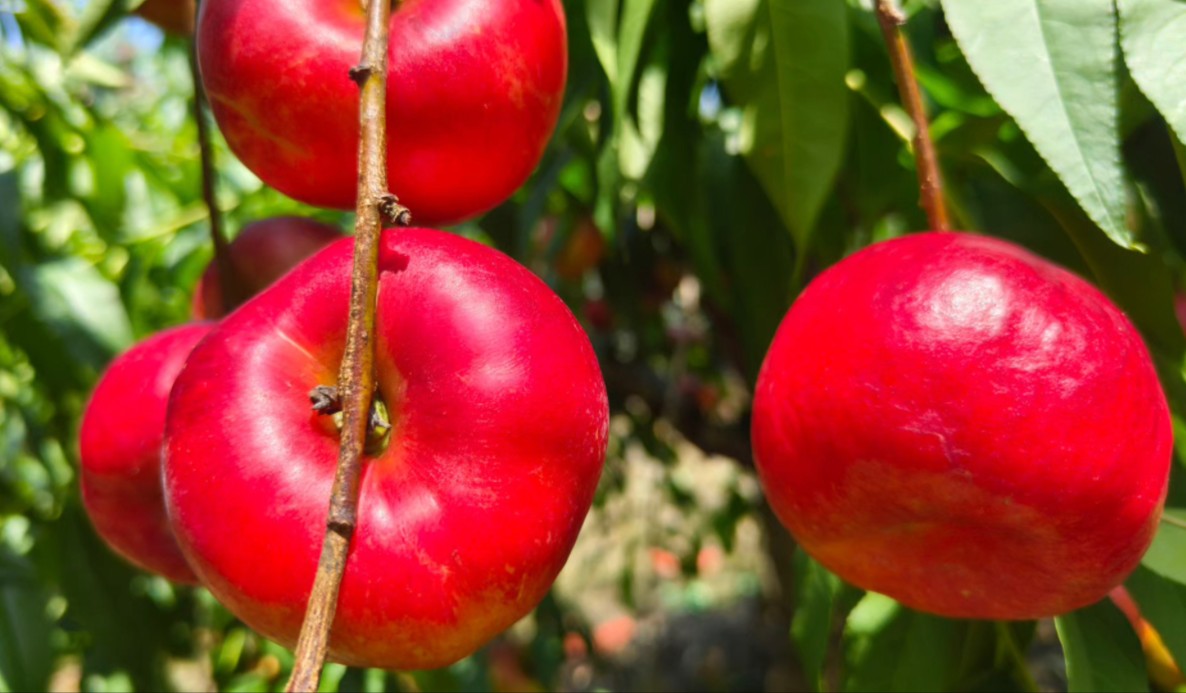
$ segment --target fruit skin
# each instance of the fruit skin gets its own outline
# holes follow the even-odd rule
[[[161,457],[169,392],[190,351],[210,331],[210,323],[192,323],[158,332],[113,360],[100,379],[83,414],[80,432],[80,478],[83,503],[97,532],[115,551],[137,566],[160,574],[176,582],[193,583],[198,581],[183,557],[168,525],[161,488]]]
[[[519,619],[539,602],[564,563],[591,502],[607,447],[608,407],[604,383],[589,341],[565,305],[535,275],[495,250],[436,230],[385,231],[380,244],[380,281],[375,334],[378,390],[390,413],[393,430],[386,450],[364,463],[357,528],[344,577],[331,644],[331,658],[349,665],[404,669],[436,668],[458,660]],[[296,640],[321,547],[340,441],[331,418],[313,414],[307,394],[316,385],[333,385],[345,343],[352,245],[348,239],[323,250],[223,320],[192,355],[173,392],[166,428],[165,494],[175,532],[194,569],[219,600],[257,631],[290,647]]]
[[[564,13],[559,0],[405,0],[391,12],[387,103],[388,183],[419,224],[434,225],[458,221],[495,207],[524,182],[541,157],[559,115],[566,78],[567,49]],[[355,204],[359,90],[347,73],[360,59],[365,22],[361,3],[343,0],[211,0],[202,3],[196,40],[202,77],[216,118],[232,150],[258,177],[287,195],[312,205],[352,210]]]
[[[338,227],[306,218],[286,216],[260,220],[246,225],[228,246],[229,258],[236,269],[237,278],[248,297],[255,295],[277,280],[297,264],[325,246],[343,237]],[[229,312],[223,299],[217,263],[211,260],[200,279],[193,296],[192,314],[195,319],[217,319]]]
[[[138,15],[155,24],[172,35],[187,37],[193,34],[196,10],[194,0],[146,0],[133,11]]]
[[[791,308],[778,331],[761,370],[755,393],[752,434],[757,466],[771,506],[803,547],[826,567],[858,586],[886,594],[914,608],[955,618],[1022,619],[1060,614],[1101,599],[1134,568],[1155,532],[1167,488],[1171,440],[1169,412],[1145,345],[1123,314],[1087,282],[1007,242],[964,234],[926,233],[880,243],[848,257],[819,276]]]

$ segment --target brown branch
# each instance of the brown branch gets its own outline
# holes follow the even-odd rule
[[[373,389],[375,380],[373,340],[378,279],[378,250],[382,217],[379,206],[387,201],[385,117],[388,34],[390,3],[386,0],[369,0],[367,11],[367,25],[361,64],[350,71],[360,86],[360,107],[359,176],[354,255],[347,341],[339,378],[343,415],[339,460],[331,497],[321,556],[296,650],[294,668],[286,691],[316,691],[328,648],[330,630],[334,620],[340,584],[345,570],[350,541],[356,527],[359,484]]]
[[[221,212],[217,204],[215,188],[216,176],[208,122],[206,116],[206,104],[204,88],[201,81],[196,56],[196,42],[190,49],[190,65],[193,84],[193,115],[196,123],[200,157],[202,194],[208,212],[210,233],[214,251],[214,261],[218,271],[219,289],[227,312],[239,305],[246,296],[237,269],[232,261],[223,227]]]
[[[920,188],[920,204],[926,213],[931,230],[944,231],[950,230],[949,216],[944,202],[942,180],[916,75],[909,43],[902,29],[905,19],[893,0],[876,0],[876,14],[890,57],[902,104],[909,114],[915,126],[913,145]]]

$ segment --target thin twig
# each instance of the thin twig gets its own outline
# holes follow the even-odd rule
[[[944,231],[950,230],[950,223],[943,196],[942,181],[923,103],[915,72],[910,46],[901,28],[906,20],[893,0],[877,0],[876,13],[888,50],[903,106],[911,117],[915,127],[913,146],[920,188],[920,204],[926,213],[931,230]]]
[[[338,383],[343,409],[340,452],[321,555],[296,650],[294,668],[286,691],[316,691],[327,650],[350,543],[356,524],[361,468],[375,376],[373,340],[378,273],[378,250],[382,219],[379,206],[387,200],[385,118],[388,35],[390,4],[387,0],[372,0],[368,3],[367,24],[361,64],[350,71],[360,86],[359,184],[356,210],[355,241],[347,341]]]
[[[1169,514],[1163,513],[1160,519],[1162,523],[1181,529],[1186,529],[1186,522]]]
[[[219,288],[227,313],[246,298],[229,250],[229,246],[224,233],[221,212],[217,205],[215,186],[216,176],[208,122],[206,118],[206,104],[204,88],[201,82],[196,55],[196,42],[190,49],[190,65],[193,83],[193,113],[197,129],[200,156],[202,191],[203,199],[208,210],[210,233],[214,251],[214,259],[218,272]]]

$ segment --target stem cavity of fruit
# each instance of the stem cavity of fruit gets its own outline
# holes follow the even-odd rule
[[[379,394],[373,393],[367,425],[367,436],[364,452],[371,457],[382,453],[387,447],[392,429],[391,418],[388,407]],[[337,386],[318,385],[310,391],[309,396],[313,411],[321,415],[331,415],[339,431],[342,430],[344,418],[341,398]]]

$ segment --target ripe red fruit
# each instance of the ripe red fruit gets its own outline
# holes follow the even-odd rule
[[[566,78],[567,54],[564,14],[559,0],[405,0],[392,10],[387,100],[388,182],[419,223],[436,224],[458,221],[489,209],[505,200],[526,179],[541,157],[558,117]],[[357,176],[358,88],[347,73],[360,59],[365,23],[363,2],[318,0],[206,0],[202,2],[196,39],[202,76],[214,114],[232,150],[257,176],[287,195],[313,205],[349,209],[354,207]]]
[[[175,35],[188,37],[193,33],[196,10],[194,0],[146,0],[133,11],[138,15],[155,24],[167,32]]]
[[[107,368],[94,391],[83,415],[80,433],[81,488],[84,505],[99,535],[118,553],[138,566],[178,582],[193,583],[197,580],[184,559],[169,528],[161,489],[161,457],[169,392],[190,351],[210,331],[210,323],[192,323],[156,333],[115,359]]]
[[[342,233],[336,226],[300,217],[275,217],[254,222],[245,226],[228,246],[229,258],[237,273],[237,278],[248,297],[255,295],[277,280],[298,263],[332,242],[342,238]],[[197,319],[218,319],[228,312],[222,293],[217,263],[212,261],[206,268],[194,292],[192,314]]]
[[[946,616],[997,619],[1035,618],[1066,612],[1101,599],[1136,566],[1155,531],[1166,491],[1171,450],[1170,415],[1145,345],[1127,319],[1103,294],[1078,277],[1007,242],[965,234],[931,233],[904,237],[867,248],[825,271],[803,292],[782,323],[760,373],[754,400],[753,437],[757,466],[771,506],[803,547],[824,565],[855,585],[884,593],[912,607]]]
[[[565,305],[534,274],[492,249],[437,230],[386,231],[381,241],[375,337],[378,392],[390,415],[391,432],[385,448],[368,457],[363,469],[358,524],[347,565],[331,641],[331,657],[346,664],[404,669],[435,668],[458,660],[519,619],[541,599],[565,561],[592,500],[607,445],[608,405],[603,381],[589,341]],[[262,634],[290,646],[296,641],[319,555],[340,440],[332,418],[313,414],[308,396],[312,387],[335,384],[346,335],[352,243],[344,240],[320,252],[223,320],[189,359],[170,401],[166,440],[165,483],[168,509],[179,542],[200,578],[229,609]]]

